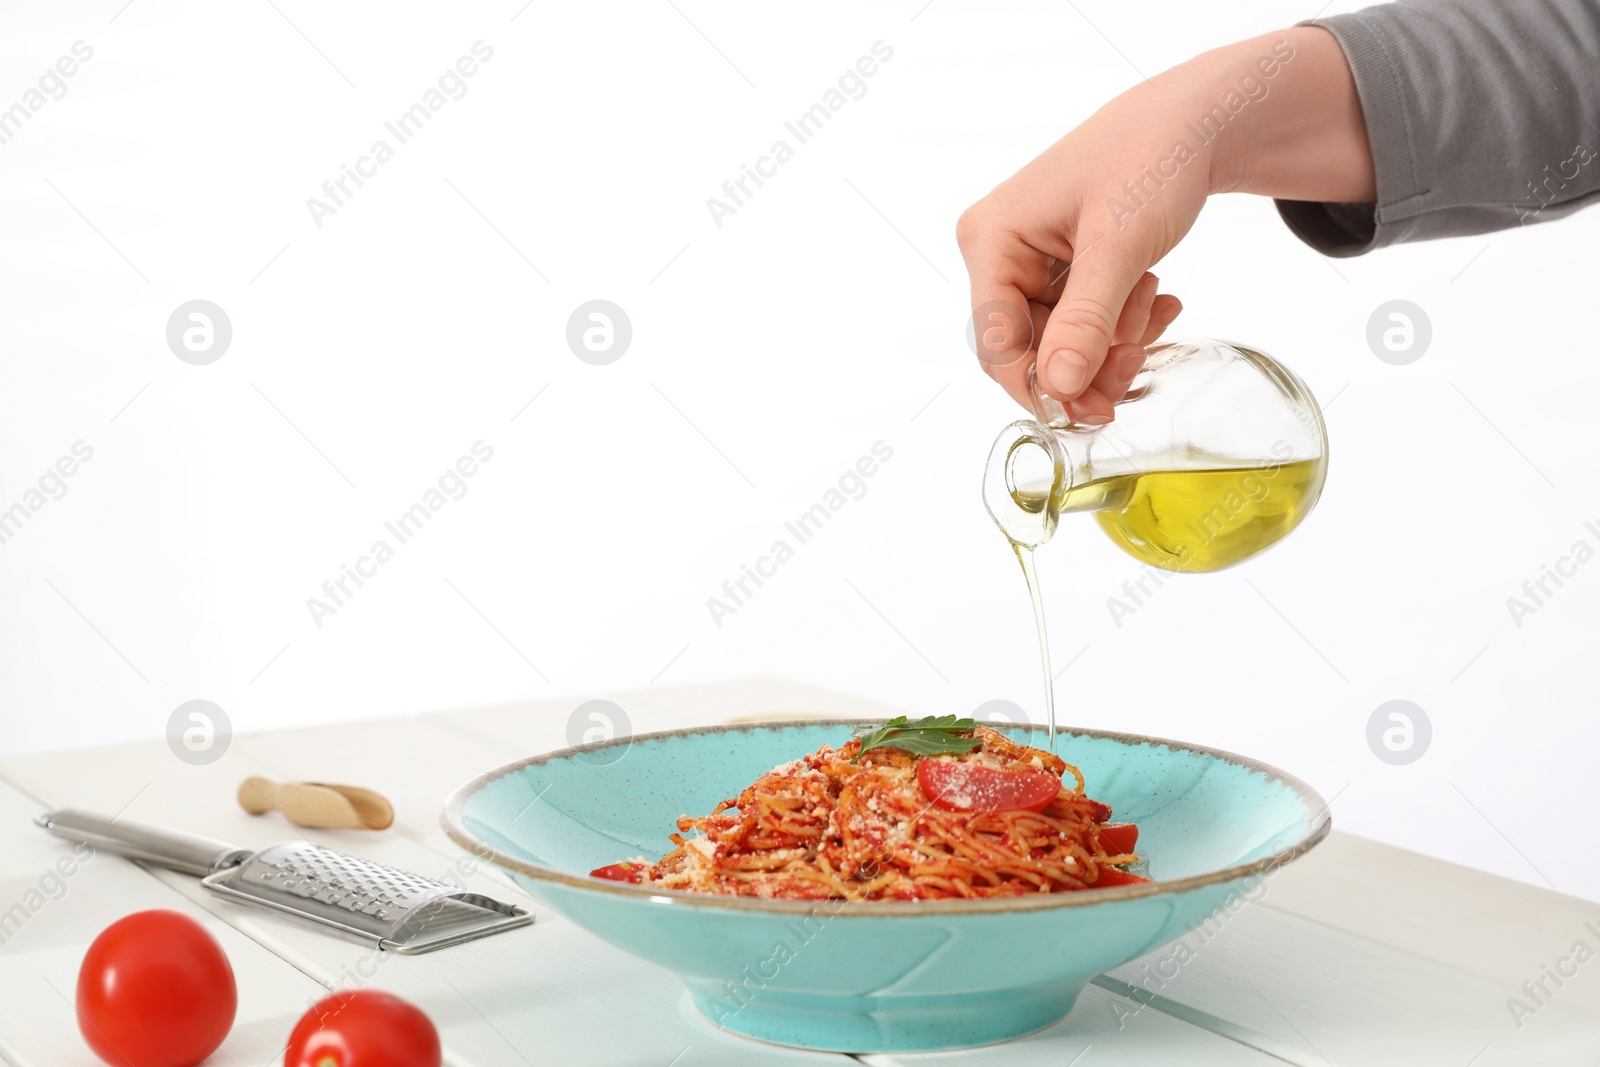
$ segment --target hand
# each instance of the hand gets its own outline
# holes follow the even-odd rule
[[[1029,370],[1036,364],[1040,387],[1065,404],[1074,421],[1105,422],[1144,359],[1143,345],[1154,342],[1182,309],[1173,295],[1157,295],[1157,278],[1148,272],[1190,228],[1204,202],[1209,182],[1207,161],[1195,159],[1179,169],[1140,207],[1121,186],[1172,152],[1172,135],[1147,118],[1155,103],[1144,85],[1109,104],[963,214],[956,234],[969,271],[979,354],[988,373],[1030,411]]]
[[[1237,189],[1296,199],[1356,202],[1375,195],[1371,158],[1354,81],[1337,41],[1325,30],[1306,26],[1211,51],[1140,85],[1115,99],[960,216],[956,236],[969,271],[978,351],[985,368],[1023,407],[1033,410],[1028,374],[1036,365],[1039,385],[1081,423],[1108,422],[1143,360],[1143,346],[1154,342],[1182,309],[1176,297],[1157,294],[1157,279],[1148,271],[1187,234],[1209,194]]]

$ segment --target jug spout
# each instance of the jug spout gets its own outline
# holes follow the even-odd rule
[[[1006,425],[994,442],[984,471],[983,498],[990,516],[1013,544],[1034,549],[1053,537],[1063,502],[1072,485],[1071,465],[1059,435],[1037,422],[1025,420]]]

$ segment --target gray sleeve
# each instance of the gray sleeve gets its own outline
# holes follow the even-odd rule
[[[1335,34],[1353,70],[1376,169],[1377,204],[1344,204],[1277,201],[1279,213],[1298,236],[1326,255],[1353,256],[1394,243],[1484,232],[1563,217],[1600,198],[1600,0],[1406,0],[1310,22]]]

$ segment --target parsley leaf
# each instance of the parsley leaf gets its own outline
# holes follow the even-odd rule
[[[856,728],[854,736],[861,741],[861,748],[851,762],[857,762],[867,752],[875,748],[892,747],[919,755],[967,754],[982,744],[979,738],[956,736],[974,731],[976,724],[972,718],[959,718],[949,714],[941,716],[928,716],[911,723],[903,714],[880,725],[864,724]]]

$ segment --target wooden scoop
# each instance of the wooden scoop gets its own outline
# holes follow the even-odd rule
[[[278,783],[264,777],[252,776],[242,782],[238,792],[239,803],[249,813],[258,815],[275,809],[294,825],[309,828],[337,828],[383,830],[393,824],[393,809],[388,800],[374,791],[359,787],[324,783],[300,782]]]

